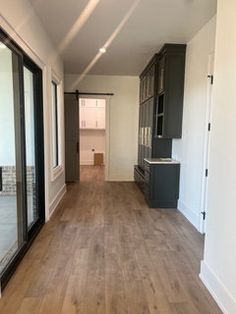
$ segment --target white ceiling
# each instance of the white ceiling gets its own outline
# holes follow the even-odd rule
[[[216,4],[217,0],[140,0],[132,14],[122,29],[114,39],[107,50],[90,70],[89,74],[130,75],[138,75],[152,55],[159,50],[162,45],[167,42],[172,43],[187,43],[196,33],[216,12]],[[62,53],[64,60],[66,73],[82,73],[94,58],[98,51],[112,34],[132,6],[137,0],[90,0],[92,2],[97,1],[98,3],[94,10],[83,26]],[[50,37],[57,46],[61,43],[85,8],[89,0],[31,0]]]

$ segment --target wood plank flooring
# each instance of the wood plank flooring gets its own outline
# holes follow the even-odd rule
[[[81,183],[69,185],[67,193],[51,221],[45,225],[6,288],[0,301],[0,314],[32,314],[36,313],[53,314],[59,313],[68,314],[80,313],[93,314],[97,313],[102,314],[150,314],[154,313],[193,314],[222,313],[198,277],[200,264],[203,252],[203,238],[180,213],[174,210],[158,209],[149,209],[146,205],[143,196],[134,183],[103,182],[103,169],[99,167],[83,167],[81,173]]]

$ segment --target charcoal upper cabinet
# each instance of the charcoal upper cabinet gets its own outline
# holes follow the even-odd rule
[[[182,120],[185,66],[185,59],[186,45],[172,44],[165,44],[159,53],[155,54],[140,76],[140,95],[139,118],[139,134],[138,157],[138,164],[134,168],[134,178],[138,185],[144,193],[150,207],[176,207],[178,198],[180,164],[171,162],[168,165],[162,162],[163,158],[172,158],[172,138],[181,138],[182,128]],[[154,165],[156,159],[160,160]],[[151,167],[146,167],[149,162]]]
[[[155,88],[155,76],[156,66],[153,60],[145,70],[145,71],[140,77],[140,103],[142,103],[154,96]]]
[[[181,138],[184,84],[185,62],[185,57],[186,45],[165,44],[159,53],[155,54],[143,71],[140,76],[140,99],[139,122],[139,135],[138,158],[138,164],[142,170],[144,167],[144,158],[150,158],[171,157],[172,153],[172,138]]]
[[[139,110],[139,143],[138,162],[141,167],[144,167],[144,158],[150,158],[152,155],[152,145],[153,123],[153,101],[154,100],[150,99],[140,105]]]
[[[165,54],[163,54],[160,58],[159,56],[158,65],[158,85],[157,89],[159,95],[160,94],[164,91],[165,82],[164,78],[165,80]]]
[[[186,45],[178,45],[166,44],[157,56],[159,56],[158,65],[157,100],[156,98],[155,121],[155,136],[162,138],[181,138],[182,132],[182,121],[183,105],[184,85],[185,63],[185,59]]]

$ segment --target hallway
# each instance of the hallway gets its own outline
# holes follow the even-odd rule
[[[104,182],[102,176],[103,168],[90,167],[81,169],[81,183],[69,185],[67,193],[55,215],[49,223],[45,225],[23,260],[4,291],[0,304],[0,313],[4,314],[63,313],[69,314],[78,313],[95,314],[126,313],[138,314],[145,313],[171,313],[194,314],[221,313],[217,306],[198,277],[200,264],[203,252],[203,238],[180,213],[172,210],[150,209],[146,206],[143,196],[135,184],[131,182],[123,183]]]

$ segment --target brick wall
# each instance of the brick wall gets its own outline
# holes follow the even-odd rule
[[[0,195],[15,195],[16,193],[16,170],[15,166],[3,166],[2,169],[2,190],[0,193]],[[28,166],[27,169],[27,192],[32,193],[35,189],[34,177],[35,175],[33,166]]]

